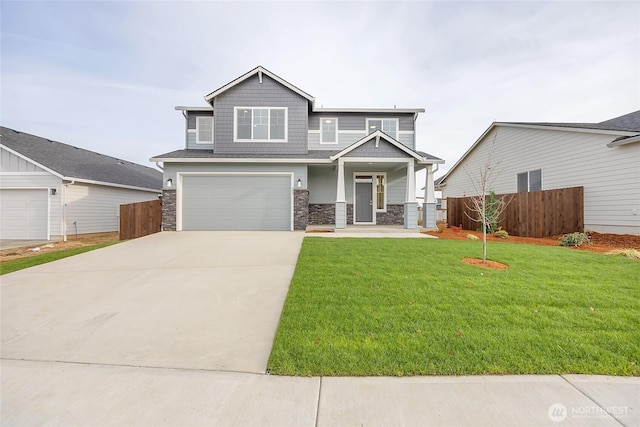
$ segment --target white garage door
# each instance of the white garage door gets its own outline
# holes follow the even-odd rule
[[[48,190],[44,189],[30,190],[16,190],[2,189],[0,192],[0,238],[5,239],[44,240],[48,239]]]
[[[291,176],[271,175],[256,175],[244,176],[217,175],[213,176],[187,176],[183,177],[182,198],[182,230],[291,230],[292,204]]]

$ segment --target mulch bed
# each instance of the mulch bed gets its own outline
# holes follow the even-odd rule
[[[591,243],[570,249],[589,251],[603,253],[616,249],[633,249],[640,250],[640,236],[635,235],[617,234],[609,234],[589,232]],[[561,236],[557,236],[537,238],[510,236],[506,239],[502,239],[492,235],[487,235],[487,241],[494,242],[519,243],[549,246],[559,246],[558,241]],[[443,239],[467,240],[467,235],[472,234],[482,239],[482,233],[474,231],[446,228],[442,232],[434,231],[423,232]]]

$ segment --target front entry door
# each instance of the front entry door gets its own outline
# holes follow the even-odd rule
[[[355,184],[355,191],[356,195],[355,199],[355,223],[373,223],[373,183],[371,178],[367,181],[357,180]]]

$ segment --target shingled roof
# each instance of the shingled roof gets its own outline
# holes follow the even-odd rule
[[[608,130],[630,132],[640,132],[640,110],[628,114],[597,123],[566,123],[562,122],[558,123],[552,122],[508,122],[514,124],[532,125],[558,127],[567,127],[600,130]]]
[[[162,173],[156,169],[98,153],[70,145],[0,126],[0,144],[32,160],[67,179],[77,179],[156,190],[160,192],[162,187]]]

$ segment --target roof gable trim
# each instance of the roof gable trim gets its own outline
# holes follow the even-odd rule
[[[261,84],[263,75],[266,75],[292,91],[305,98],[311,103],[315,102],[315,98],[309,94],[305,92],[261,66],[259,66],[254,69],[205,96],[205,100],[209,102],[218,95],[230,89],[257,74]]]
[[[340,158],[371,140],[375,138],[376,142],[376,146],[378,146],[380,139],[383,139],[392,145],[419,161],[424,161],[425,158],[409,148],[392,138],[380,130],[376,130],[375,132],[367,135],[358,141],[347,147],[338,153],[329,158],[333,161]]]

